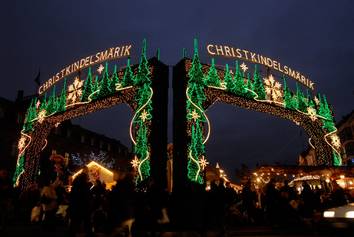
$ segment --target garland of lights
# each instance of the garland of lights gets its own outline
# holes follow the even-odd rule
[[[208,141],[210,134],[210,122],[203,109],[203,103],[206,98],[204,94],[205,83],[205,78],[202,71],[202,66],[199,60],[197,40],[194,40],[194,55],[192,65],[189,71],[188,70],[189,80],[186,90],[187,106],[186,105],[187,113],[187,117],[188,125],[191,129],[191,141],[188,146],[188,167],[187,165],[188,173],[188,178],[192,181],[200,183],[204,182],[200,172],[205,169],[208,162],[205,158],[205,151],[204,144]],[[209,73],[209,82],[216,86],[220,85],[217,76],[217,71],[215,70]],[[208,125],[208,129],[205,138],[203,138],[202,125],[205,121]]]
[[[38,167],[39,154],[47,145],[47,137],[51,129],[58,126],[61,122],[72,118],[80,116],[121,103],[127,103],[135,112],[130,129],[130,135],[134,144],[134,150],[137,155],[133,158],[139,157],[138,174],[137,181],[142,181],[149,177],[150,166],[149,161],[150,156],[148,138],[150,131],[152,103],[151,99],[153,94],[150,78],[151,69],[148,64],[146,57],[146,40],[144,40],[142,56],[136,76],[132,71],[129,58],[123,75],[119,77],[115,65],[113,74],[109,77],[108,70],[108,62],[104,68],[101,64],[97,73],[103,73],[101,80],[96,76],[94,81],[92,78],[91,68],[88,69],[87,79],[85,83],[76,77],[73,83],[67,89],[65,80],[61,94],[56,98],[54,85],[52,95],[47,99],[46,93],[42,101],[36,99],[32,100],[27,112],[19,143],[18,156],[14,178],[14,185],[24,188],[34,180],[36,176]],[[132,123],[139,123],[136,127],[136,140],[134,140],[132,132]],[[139,119],[135,119],[143,109]],[[144,152],[142,157],[140,150]],[[148,95],[148,100],[146,101],[146,95]]]
[[[208,138],[210,131],[210,124],[203,109],[209,107],[217,101],[234,104],[245,108],[267,113],[291,120],[298,125],[303,127],[310,137],[308,141],[311,147],[316,150],[317,158],[317,164],[328,165],[332,164],[336,166],[342,164],[339,150],[340,144],[340,140],[336,134],[337,130],[334,125],[333,118],[325,97],[319,96],[320,100],[316,97],[312,100],[307,92],[307,99],[298,86],[295,94],[291,93],[284,78],[284,90],[281,89],[281,84],[275,81],[273,76],[269,74],[268,78],[264,78],[264,85],[260,77],[256,64],[252,81],[249,72],[245,76],[245,71],[249,68],[243,63],[240,68],[236,60],[235,76],[226,63],[225,70],[216,69],[214,60],[213,58],[210,65],[201,65],[199,61],[196,42],[195,40],[194,51],[194,56],[192,60],[187,60],[185,67],[190,79],[186,90],[187,104],[192,104],[201,114],[208,124]],[[193,132],[191,124],[193,120],[198,126],[199,113],[191,113],[191,117],[187,115],[188,123],[188,134],[191,135],[191,141],[195,140],[195,135]],[[204,90],[204,95],[199,95],[199,99],[194,100],[190,98],[189,93],[191,85],[195,86],[195,82]],[[199,165],[192,170],[188,164],[188,176],[190,180],[196,181],[200,171]],[[192,155],[191,148],[192,143],[188,145],[189,154],[189,162],[199,163],[196,157]],[[192,77],[191,73],[197,74],[199,81]],[[195,72],[199,67],[203,72]],[[202,99],[205,95],[208,100],[202,101]],[[320,112],[316,113],[316,105]],[[191,177],[190,173],[198,175]],[[327,141],[329,136],[332,142]],[[202,106],[197,106],[202,102]],[[205,139],[203,145],[208,139]],[[332,160],[328,159],[332,156]]]

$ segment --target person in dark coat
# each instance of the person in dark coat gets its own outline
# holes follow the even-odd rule
[[[70,227],[71,233],[75,235],[77,232],[81,231],[81,226],[83,225],[84,230],[86,234],[91,234],[91,223],[90,219],[91,215],[91,197],[90,190],[91,184],[88,179],[88,169],[86,168],[74,179],[69,198],[70,199],[69,210],[69,214],[71,221]]]

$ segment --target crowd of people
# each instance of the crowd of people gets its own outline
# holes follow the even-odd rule
[[[98,180],[90,183],[87,171],[83,170],[74,180],[69,191],[59,179],[39,185],[35,183],[23,190],[14,188],[6,171],[0,171],[0,186],[1,228],[5,228],[9,224],[36,224],[48,229],[54,229],[60,226],[65,226],[75,237],[75,233],[85,233],[89,235],[93,233],[109,233],[114,236],[122,232],[130,232],[132,228],[136,230],[154,230],[182,228],[187,229],[214,229],[223,230],[226,226],[249,225],[289,225],[300,224],[305,220],[314,220],[317,214],[330,207],[343,205],[350,201],[343,190],[337,184],[331,193],[325,193],[320,190],[312,190],[308,184],[304,182],[301,194],[286,183],[280,188],[276,187],[273,179],[262,189],[256,189],[251,182],[245,184],[242,191],[238,192],[233,189],[229,183],[225,183],[221,180],[210,184],[210,189],[206,190],[205,185],[192,184],[171,194],[160,189],[151,181],[144,186],[136,187],[133,176],[129,174],[120,179],[110,192],[106,189],[105,184]]]

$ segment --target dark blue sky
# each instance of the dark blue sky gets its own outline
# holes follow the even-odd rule
[[[35,92],[34,78],[40,68],[43,82],[59,70],[77,59],[112,46],[132,42],[136,50],[131,52],[137,56],[143,37],[147,38],[150,56],[154,55],[157,48],[161,48],[161,61],[173,66],[180,59],[182,48],[187,48],[191,56],[193,37],[199,37],[202,61],[206,63],[210,60],[205,52],[205,44],[210,42],[235,46],[246,49],[268,56],[297,69],[312,79],[316,84],[317,91],[326,94],[335,111],[337,121],[353,109],[354,85],[353,81],[354,53],[354,2],[349,0],[345,1],[307,1],[303,0],[273,1],[166,1],[159,0],[141,1],[118,1],[108,0],[64,1],[15,0],[3,2],[0,10],[1,38],[1,62],[2,68],[0,96],[14,100],[17,89],[24,89],[27,95]],[[219,161],[224,166],[228,166],[229,176],[234,168],[242,162],[251,165],[259,161],[271,163],[275,161],[294,163],[299,152],[306,148],[306,135],[301,134],[301,129],[289,122],[266,115],[226,105],[218,105],[209,109],[208,113],[212,123],[212,137],[207,146],[209,158],[212,162]],[[121,106],[76,120],[81,124],[89,128],[116,138],[129,146],[128,127],[131,114],[127,106]]]

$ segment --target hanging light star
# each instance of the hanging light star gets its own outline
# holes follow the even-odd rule
[[[245,73],[248,69],[247,65],[243,62],[240,66],[241,70]]]
[[[200,115],[195,111],[197,110],[193,110],[191,114],[192,119],[195,121],[200,118]]]
[[[97,71],[100,75],[103,71],[105,67],[101,64],[100,65],[97,70]]]
[[[77,77],[76,76],[74,81],[70,86],[69,84],[68,93],[68,97],[67,99],[69,103],[74,103],[80,100],[82,93],[83,80],[81,80]]]
[[[38,122],[41,123],[44,121],[46,114],[46,110],[41,110],[38,114]]]
[[[138,158],[137,157],[136,155],[134,158],[130,163],[131,164],[133,168],[137,169],[139,166],[140,162]]]
[[[277,101],[282,98],[282,94],[281,85],[279,82],[275,81],[273,76],[270,74],[268,78],[264,78],[265,86],[265,90],[269,99],[275,101]]]
[[[335,134],[330,137],[331,138],[331,142],[333,146],[337,148],[337,149],[340,148],[341,144],[340,140],[338,136],[338,135]]]
[[[198,161],[203,171],[205,168],[209,163],[205,158],[203,155],[199,161]]]
[[[145,109],[144,109],[140,116],[139,116],[144,123],[148,118],[148,114],[149,115],[146,111]]]
[[[308,107],[307,110],[307,112],[311,120],[313,121],[317,120],[317,116],[316,109],[312,108],[313,107]]]

